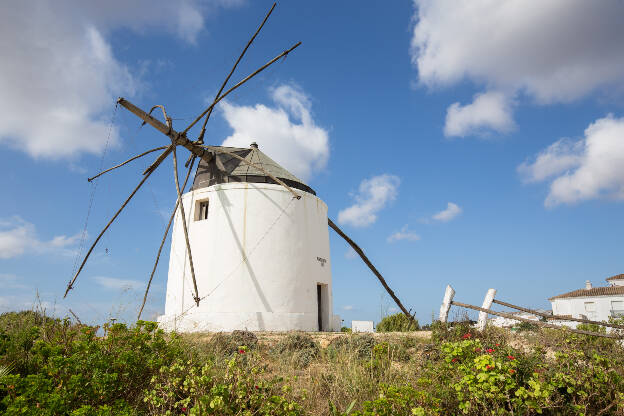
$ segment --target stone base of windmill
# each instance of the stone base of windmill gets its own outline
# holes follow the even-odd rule
[[[293,330],[304,331],[319,331],[318,315],[311,313],[279,313],[271,312],[237,313],[209,312],[207,313],[195,313],[182,316],[175,316],[163,315],[158,318],[158,326],[166,331],[185,332],[230,332],[234,330],[263,331],[289,331]],[[321,331],[340,331],[341,325],[341,317],[333,314],[330,322],[322,323]]]

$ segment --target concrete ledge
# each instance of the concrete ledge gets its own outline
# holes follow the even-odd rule
[[[230,332],[234,330],[263,331],[308,331],[312,332],[318,330],[318,314],[307,313],[247,312],[234,312],[230,313],[218,312],[195,312],[179,316],[163,315],[157,318],[160,328],[166,331],[187,332]],[[333,320],[325,331],[338,331],[341,329],[333,327],[340,322],[339,316]]]

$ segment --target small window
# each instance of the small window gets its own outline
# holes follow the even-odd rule
[[[588,319],[596,319],[597,315],[596,310],[596,306],[595,302],[584,302],[584,308]]]
[[[209,200],[205,200],[201,201],[198,201],[196,211],[196,221],[206,220],[208,217],[209,204]]]
[[[611,316],[614,317],[618,318],[620,317],[624,317],[624,301],[611,301]]]

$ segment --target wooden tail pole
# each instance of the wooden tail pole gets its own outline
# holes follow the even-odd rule
[[[482,309],[490,309],[496,293],[496,289],[490,288],[487,292],[482,305]],[[488,313],[481,311],[478,318],[477,329],[482,332],[486,327],[488,315]]]
[[[447,322],[449,313],[453,298],[455,294],[455,290],[449,285],[447,285],[444,296],[439,315],[439,321],[444,323]]]
[[[380,273],[370,261],[361,248],[338,227],[332,220],[328,218],[328,226],[331,228],[347,242],[362,259],[364,262],[375,275],[388,293],[400,309],[410,321],[414,320],[413,316],[409,312],[403,305],[393,291],[388,285],[383,277]]]

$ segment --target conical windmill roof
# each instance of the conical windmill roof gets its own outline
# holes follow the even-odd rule
[[[197,169],[192,189],[195,190],[211,186],[216,184],[236,182],[261,183],[276,183],[267,173],[281,180],[289,186],[316,195],[315,191],[302,181],[261,151],[254,142],[249,148],[240,148],[216,146],[206,146],[207,150],[211,150],[216,154],[209,163],[202,159]],[[227,153],[235,154],[256,166],[250,165]]]

